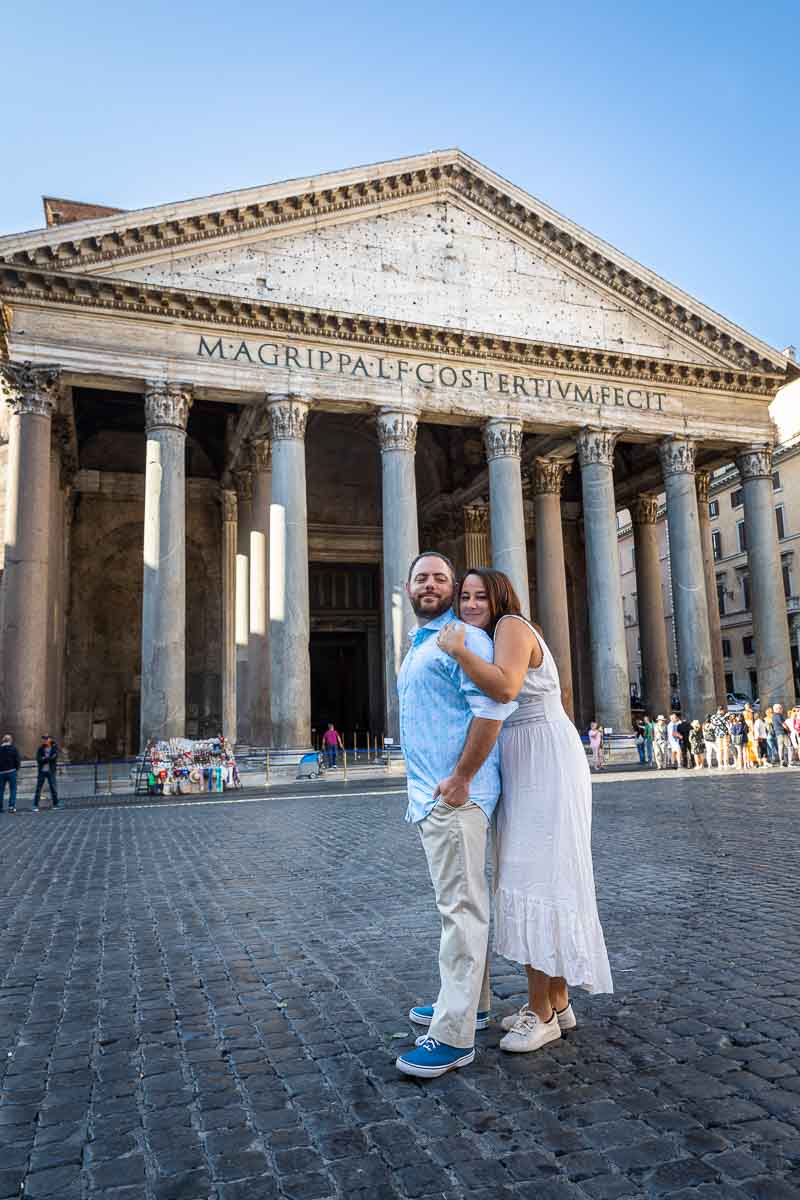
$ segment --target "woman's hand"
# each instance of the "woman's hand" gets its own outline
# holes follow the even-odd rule
[[[439,632],[437,638],[437,646],[452,657],[457,658],[459,653],[465,649],[465,640],[466,628],[462,622],[448,622]]]

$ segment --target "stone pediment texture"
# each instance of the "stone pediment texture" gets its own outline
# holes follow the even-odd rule
[[[785,374],[790,368],[783,356],[573,223],[459,151],[447,151],[313,178],[76,223],[70,226],[0,239],[0,261],[20,266],[81,272],[115,271],[122,262],[137,270],[147,262],[199,248],[201,242],[209,251],[235,241],[253,243],[262,232],[316,227],[427,203],[445,201],[475,213],[534,250],[540,249],[590,286],[598,285],[641,319],[666,329],[675,340],[697,348],[691,359]]]
[[[248,244],[235,243],[223,249],[203,251],[114,272],[115,277],[270,302],[318,306],[333,311],[475,331],[591,349],[615,349],[622,353],[712,365],[714,356],[652,320],[647,321],[608,290],[586,282],[548,253],[535,251],[488,222],[447,200],[345,223],[337,223]]]

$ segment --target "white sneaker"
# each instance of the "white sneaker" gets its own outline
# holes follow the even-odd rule
[[[553,1041],[561,1039],[562,1034],[555,1011],[549,1021],[544,1022],[534,1013],[527,1009],[524,1013],[520,1013],[515,1023],[506,1035],[500,1041],[500,1048],[505,1051],[522,1053],[534,1051]]]
[[[577,1027],[577,1021],[570,1002],[566,1008],[556,1013],[560,1029],[564,1032],[572,1030]],[[517,1020],[528,1011],[527,1005],[523,1005],[518,1011],[508,1015],[501,1020],[501,1027],[506,1031],[512,1029]]]

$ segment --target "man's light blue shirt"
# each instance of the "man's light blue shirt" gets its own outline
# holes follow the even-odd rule
[[[434,792],[440,781],[451,775],[461,754],[473,717],[502,721],[517,708],[517,702],[497,703],[480,691],[455,660],[437,646],[437,634],[444,625],[457,618],[450,610],[410,633],[411,646],[402,664],[398,677],[401,743],[407,771],[408,804],[405,820],[415,823],[423,820],[434,807]],[[496,744],[470,783],[469,796],[490,818],[499,798],[501,787],[499,748]],[[493,661],[493,641],[483,630],[466,624],[466,647],[489,662]]]

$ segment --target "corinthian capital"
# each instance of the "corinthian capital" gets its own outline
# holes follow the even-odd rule
[[[238,515],[238,506],[237,495],[235,491],[231,489],[223,489],[221,493],[222,505],[222,515],[224,523],[236,523]]]
[[[570,460],[542,457],[534,458],[532,479],[534,494],[551,494],[560,495],[564,476],[573,468]]]
[[[305,437],[309,408],[309,404],[296,395],[268,395],[267,399],[272,441],[288,440],[303,441]]]
[[[411,453],[415,452],[418,421],[416,414],[400,410],[381,410],[377,416],[377,428],[381,454],[390,451],[404,451]]]
[[[614,450],[618,435],[608,430],[586,426],[579,431],[576,438],[579,462],[582,468],[592,464],[599,464],[613,468]]]
[[[57,368],[48,366],[36,366],[28,362],[17,364],[7,362],[0,364],[0,392],[14,413],[22,415],[34,415],[51,417],[55,411],[58,397],[59,373]]]
[[[487,461],[504,457],[520,458],[522,443],[522,421],[512,418],[493,418],[486,422],[483,432],[484,444]]]
[[[695,466],[695,444],[692,439],[681,437],[671,437],[663,440],[659,445],[658,449],[664,478],[678,474],[694,474]]]
[[[259,438],[252,443],[252,461],[253,469],[260,472],[269,470],[271,463],[271,443],[269,438]]]
[[[238,499],[241,503],[246,503],[252,501],[252,473],[249,469],[245,468],[236,472],[236,480]]]
[[[760,478],[771,478],[772,472],[772,446],[766,445],[748,447],[736,455],[736,462],[742,481]]]
[[[472,504],[465,505],[463,509],[465,532],[473,534],[487,534],[489,529],[489,505],[484,501],[478,501]]]
[[[657,522],[659,504],[657,496],[642,494],[629,506],[633,525],[651,525]]]
[[[160,381],[151,381],[146,384],[145,397],[145,424],[147,432],[160,428],[169,427],[185,432],[192,403],[192,390],[189,384]]]
[[[711,475],[709,471],[702,470],[696,472],[695,479],[698,501],[699,504],[708,504],[710,487]]]

